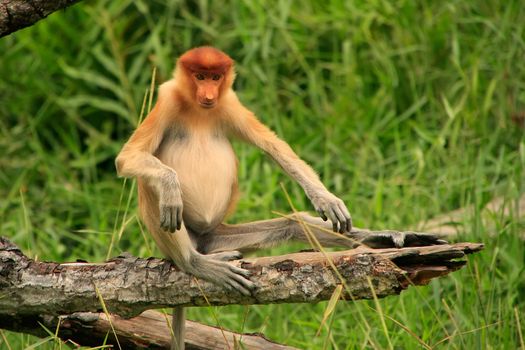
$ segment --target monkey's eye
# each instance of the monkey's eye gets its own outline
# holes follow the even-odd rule
[[[220,79],[221,77],[221,75],[219,74],[215,74],[211,77],[213,78],[211,79],[216,81]]]
[[[204,74],[200,73],[199,73],[195,75],[196,79],[199,80],[205,80],[205,78]]]

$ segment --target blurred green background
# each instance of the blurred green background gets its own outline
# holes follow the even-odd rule
[[[456,239],[486,243],[486,250],[470,258],[467,268],[430,284],[381,301],[382,314],[373,310],[374,302],[338,303],[334,316],[316,337],[326,303],[311,305],[279,305],[190,309],[190,318],[238,331],[263,332],[273,340],[306,349],[421,349],[421,341],[436,349],[525,349],[519,329],[525,324],[525,225],[518,209],[518,200],[525,191],[525,7],[522,1],[471,0],[457,1],[219,1],[87,0],[0,40],[0,232],[19,245],[27,255],[43,260],[68,261],[79,259],[102,261],[123,251],[145,257],[159,254],[137,219],[134,183],[116,178],[113,162],[118,151],[137,125],[155,66],[156,85],[170,78],[176,57],[191,47],[207,44],[223,49],[236,60],[238,76],[235,86],[242,101],[316,169],[328,188],[347,202],[357,227],[415,229],[419,223],[454,209],[470,206],[459,225]],[[301,210],[312,210],[302,191],[257,149],[237,143],[242,199],[230,223],[274,217],[273,211],[290,211],[280,183],[292,194],[294,205]],[[0,348],[16,349],[37,345],[37,338],[3,331],[0,335]],[[504,207],[482,219],[482,208],[495,197],[503,198]],[[292,244],[260,253],[275,254],[295,251],[303,246]],[[55,340],[37,348],[52,349],[62,346]]]

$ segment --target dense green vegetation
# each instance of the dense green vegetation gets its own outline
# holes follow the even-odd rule
[[[189,318],[238,330],[263,332],[275,340],[306,349],[420,349],[422,342],[439,349],[512,349],[525,346],[517,329],[525,324],[525,246],[523,240],[525,225],[515,203],[525,191],[525,8],[521,1],[381,1],[194,1],[85,1],[0,41],[0,232],[18,244],[29,256],[58,261],[81,259],[99,262],[124,250],[143,257],[159,253],[136,219],[136,199],[133,182],[116,179],[113,163],[116,153],[138,123],[155,66],[157,84],[169,78],[177,56],[188,48],[204,44],[216,45],[236,59],[238,74],[236,86],[243,102],[251,108],[319,172],[325,184],[348,204],[357,227],[412,229],[418,222],[451,210],[471,205],[475,210],[465,215],[457,240],[484,241],[487,250],[470,258],[468,268],[430,284],[381,301],[381,312],[376,311],[374,302],[339,303],[330,322],[315,338],[326,305],[279,305],[191,309]],[[290,209],[279,183],[289,190],[298,209],[311,209],[302,191],[256,149],[236,143],[240,164],[239,175],[243,196],[232,222],[268,218]],[[3,331],[0,338],[0,348],[17,349],[36,344],[39,339]],[[480,209],[495,196],[502,196],[511,216],[496,212],[481,221]],[[276,254],[298,250],[298,244],[262,252]],[[60,345],[51,341],[38,348],[54,349]]]

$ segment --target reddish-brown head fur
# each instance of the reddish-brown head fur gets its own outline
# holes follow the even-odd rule
[[[178,60],[178,64],[186,77],[191,81],[190,85],[192,89],[191,93],[201,107],[206,108],[211,108],[215,107],[222,92],[231,86],[234,77],[233,70],[233,61],[228,55],[221,51],[212,47],[205,46],[192,49],[183,54]]]
[[[185,69],[195,73],[211,73],[224,74],[233,66],[233,60],[225,53],[215,48],[207,46],[195,48],[186,52],[179,58],[179,62]]]

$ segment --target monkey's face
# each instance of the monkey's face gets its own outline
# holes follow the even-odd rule
[[[221,85],[223,84],[224,76],[223,74],[206,72],[197,72],[192,74],[192,80],[194,81],[196,88],[196,99],[199,105],[203,108],[210,109],[216,106],[218,101],[220,90]]]

